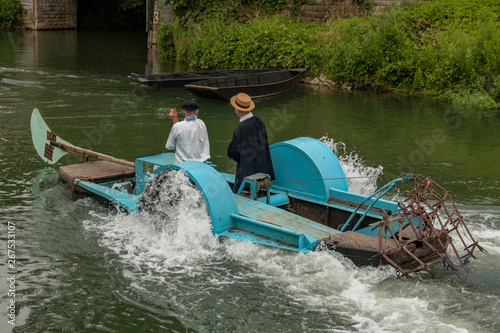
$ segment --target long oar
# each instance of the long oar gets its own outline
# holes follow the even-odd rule
[[[50,129],[44,120],[39,111],[35,108],[32,113],[31,120],[31,125],[32,139],[35,149],[40,157],[46,162],[50,164],[54,164],[62,157],[69,153],[74,153],[82,156],[83,157],[92,157],[107,161],[134,167],[134,162],[129,161],[117,158],[75,146],[59,137],[53,132]]]

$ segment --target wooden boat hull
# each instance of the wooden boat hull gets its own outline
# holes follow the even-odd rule
[[[199,97],[208,98],[212,98],[229,100],[233,96],[241,92],[246,93],[253,98],[259,98],[279,94],[290,90],[297,86],[307,73],[307,69],[291,69],[289,70],[283,70],[272,72],[268,72],[235,76],[223,77],[196,82],[187,85],[184,87]]]
[[[256,74],[268,72],[280,71],[280,69],[241,69],[237,70],[216,70],[194,71],[175,72],[152,74],[145,74],[141,75],[133,73],[128,77],[132,80],[156,89],[182,89],[185,85],[204,80],[223,77],[238,76],[252,74]]]

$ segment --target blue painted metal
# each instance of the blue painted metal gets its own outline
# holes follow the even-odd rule
[[[231,184],[234,184],[235,180],[235,176],[234,174],[230,174],[222,172],[219,172],[223,177],[226,181],[227,182]]]
[[[162,153],[160,154],[154,155],[137,158],[135,161],[136,179],[136,184],[135,193],[139,194],[143,191],[145,186],[149,180],[156,170],[163,166],[171,165],[175,164],[175,153]],[[217,165],[208,161],[204,163],[217,171]]]
[[[341,189],[339,190],[348,191],[348,187],[346,177],[341,165],[337,158],[328,147],[316,139],[305,137],[301,137],[295,139],[273,144],[270,148],[276,178],[272,183],[275,190],[280,191],[297,193],[302,196],[326,202],[330,193],[330,188]]]
[[[236,197],[242,198],[232,192],[224,177],[213,168],[203,163],[195,161],[187,161],[171,165],[167,165],[160,167],[153,172],[153,175],[164,169],[171,169],[182,170],[196,185],[204,197],[213,227],[213,232],[219,236],[226,236],[268,245],[272,241],[273,246],[305,252],[312,250],[318,243],[318,239],[277,225],[256,220],[239,214],[236,202]],[[280,217],[284,214],[280,211],[270,212],[272,206],[249,199],[243,198],[251,202],[249,206],[261,205],[268,215],[272,215]],[[280,200],[285,201],[280,194]],[[295,219],[301,219],[300,217],[294,216]]]
[[[162,166],[171,165],[175,163],[175,153],[164,153],[160,154],[138,158],[135,160],[136,180],[136,184],[135,193],[139,195],[143,191],[145,186],[155,171]]]
[[[239,214],[253,219],[273,225],[282,227],[299,234],[302,233],[319,240],[334,235],[340,234],[340,231],[331,228],[327,226],[282,209],[268,205],[258,201],[235,195],[238,206]]]
[[[341,231],[342,233],[348,227],[351,221],[357,213],[361,206],[362,205],[369,200],[375,198],[369,205],[354,227],[353,227],[352,231],[355,231],[359,226],[365,217],[367,213],[380,198],[381,198],[399,182],[403,181],[403,178],[399,178],[390,182],[379,189],[373,193],[360,203],[356,209],[351,215],[347,221],[342,228]]]
[[[365,204],[369,204],[373,203],[374,208],[384,209],[391,213],[389,215],[395,214],[399,210],[397,202],[382,199],[376,200],[372,198],[366,200],[367,196],[365,195],[349,192],[344,191],[336,189],[330,189],[330,197],[335,198],[341,201],[345,201],[359,204],[365,201]],[[360,211],[364,211],[361,208]]]
[[[241,194],[246,184],[247,185],[248,184],[250,188],[250,196],[252,199],[256,199],[258,194],[258,191],[261,189],[259,184],[258,181],[265,179],[270,179],[270,176],[266,174],[261,173],[258,173],[245,177],[237,192],[237,194]]]
[[[133,213],[138,211],[139,196],[114,189],[110,187],[103,185],[77,179],[75,181],[75,185],[79,186],[114,203],[128,211]]]
[[[271,194],[267,197],[260,197],[256,199],[256,200],[267,204],[276,207],[288,205],[290,202],[289,198],[286,194],[282,193],[278,193],[276,194]]]
[[[326,202],[305,197],[297,193],[293,193],[288,190],[286,194],[290,199],[294,198],[303,201],[308,202],[334,209],[337,209],[352,213],[355,211],[356,207],[336,203],[330,200]],[[367,216],[376,219],[382,219],[381,214],[372,210],[367,212]],[[358,212],[360,214],[364,212],[364,209],[359,209]]]
[[[299,251],[306,252],[313,250],[318,244],[318,240],[310,236],[292,231],[280,226],[258,221],[238,214],[231,214],[235,222],[235,228],[244,231],[267,238],[280,242],[291,245]],[[290,248],[290,245],[285,247]]]
[[[234,229],[224,232],[223,232],[218,235],[221,240],[226,237],[242,241],[246,241],[272,247],[293,251],[308,252],[311,250],[305,249],[299,250],[296,246],[288,245],[285,243],[274,240],[269,238],[256,235],[237,229]]]

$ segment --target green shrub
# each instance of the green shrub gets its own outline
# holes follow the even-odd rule
[[[492,96],[484,92],[478,91],[461,91],[457,92],[447,91],[440,95],[440,99],[446,100],[456,105],[468,108],[469,109],[482,110],[486,110],[497,109],[499,106],[492,97]],[[482,111],[478,113],[483,114]]]
[[[171,55],[174,51],[178,59],[185,59],[191,67],[195,67],[203,69],[214,68],[278,68],[309,67],[313,70],[317,69],[320,63],[317,58],[319,53],[318,41],[310,31],[314,29],[314,25],[306,25],[289,18],[258,16],[251,21],[243,25],[236,22],[228,22],[220,18],[202,22],[198,24],[191,21],[187,25],[188,29],[182,29],[177,19],[168,25],[163,27],[158,36],[158,42],[163,54]]]
[[[335,81],[341,82],[355,87],[364,88],[368,87],[377,88],[397,87],[408,76],[407,54],[410,43],[403,29],[385,16],[378,16],[369,18],[357,18],[339,21],[329,27],[328,62],[325,67]]]
[[[22,21],[22,12],[23,8],[19,0],[0,0],[0,29],[4,30],[5,29],[10,29],[15,27],[21,25]]]

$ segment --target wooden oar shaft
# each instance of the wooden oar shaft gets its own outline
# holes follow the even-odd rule
[[[72,153],[78,154],[84,156],[92,157],[107,161],[116,163],[128,166],[135,167],[134,162],[129,161],[122,159],[115,158],[115,157],[100,153],[90,150],[82,148],[76,146],[72,146],[61,143],[55,141],[51,141],[51,145],[59,148],[65,151]]]

